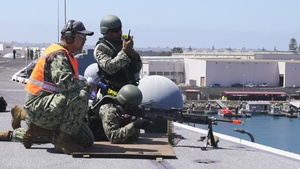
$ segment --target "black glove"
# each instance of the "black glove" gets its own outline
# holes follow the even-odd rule
[[[132,39],[128,40],[123,40],[123,49],[126,54],[130,57],[135,57],[135,52],[133,48],[134,43]]]
[[[151,123],[151,121],[144,119],[138,119],[133,122],[134,128],[140,129],[144,129],[148,127]]]

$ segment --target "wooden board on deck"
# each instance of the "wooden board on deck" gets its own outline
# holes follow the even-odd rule
[[[168,158],[168,159],[172,158],[176,158],[175,152],[173,151],[173,147],[168,142],[168,138],[166,134],[142,133],[137,141],[133,143],[116,144],[112,144],[107,141],[99,141],[95,142],[93,146],[89,148],[84,152],[76,152],[72,153],[72,157],[95,158],[128,158],[145,159]]]

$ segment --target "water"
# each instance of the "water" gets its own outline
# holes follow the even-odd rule
[[[251,141],[250,137],[248,135],[233,131],[234,128],[246,130],[251,133],[254,137],[255,142],[261,144],[275,148],[295,153],[300,154],[300,132],[298,131],[300,128],[300,118],[276,117],[271,116],[267,115],[252,115],[252,118],[238,118],[244,122],[244,125],[237,125],[229,123],[220,122],[219,121],[217,125],[213,125],[213,131],[216,132],[239,138],[246,140]],[[207,126],[198,124],[195,126],[202,129],[207,129]],[[214,116],[217,118],[222,118],[224,117],[218,116]]]

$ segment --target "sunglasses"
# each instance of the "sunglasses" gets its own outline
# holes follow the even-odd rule
[[[116,33],[123,31],[122,30],[122,28],[120,27],[118,28],[110,29],[111,32]]]

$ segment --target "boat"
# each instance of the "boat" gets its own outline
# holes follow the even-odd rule
[[[285,114],[280,111],[279,107],[273,105],[272,104],[271,109],[268,113],[268,115],[273,116],[285,116]]]
[[[218,114],[225,117],[232,117],[233,115],[232,111],[229,109],[227,108],[223,108],[219,110]]]
[[[233,116],[236,117],[242,117],[249,118],[253,115],[249,112],[241,111],[239,111],[239,113]]]
[[[284,116],[291,118],[295,118],[299,117],[299,112],[297,107],[296,107],[294,102],[290,102],[290,103],[283,104],[282,109],[281,108],[280,113],[284,114]]]

